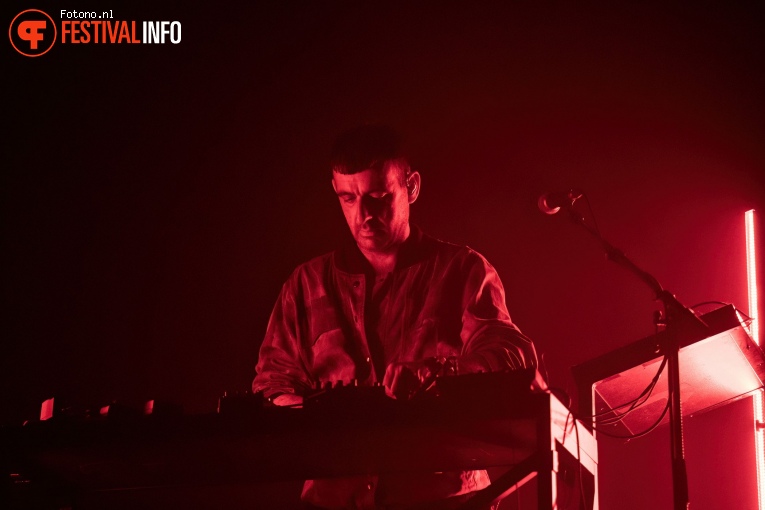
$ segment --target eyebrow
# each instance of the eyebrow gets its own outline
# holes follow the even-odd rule
[[[379,188],[381,189],[376,189],[370,190],[363,194],[364,195],[370,195],[374,193],[389,193],[391,192],[384,188]],[[337,191],[336,194],[338,197],[349,196],[356,196],[356,194],[352,192],[348,191]]]

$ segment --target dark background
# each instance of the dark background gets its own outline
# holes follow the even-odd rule
[[[190,413],[213,411],[220,393],[248,389],[270,310],[284,280],[297,264],[332,249],[346,228],[329,183],[328,151],[340,130],[373,120],[395,125],[409,138],[413,166],[423,174],[423,190],[412,219],[436,237],[470,245],[494,263],[504,281],[511,316],[542,352],[552,384],[576,393],[568,368],[652,333],[653,293],[627,271],[605,261],[596,243],[562,216],[546,217],[535,208],[540,193],[576,187],[587,191],[603,234],[690,305],[707,300],[727,301],[746,311],[743,211],[765,207],[765,14],[762,2],[712,3],[606,2],[577,6],[566,3],[426,3],[306,2],[273,0],[243,6],[133,3],[130,7],[77,5],[80,10],[114,9],[115,20],[181,21],[181,45],[57,45],[41,58],[23,58],[6,43],[2,57],[5,88],[1,191],[2,221],[3,354],[0,358],[0,424],[36,417],[41,400],[54,396],[79,408],[160,398],[178,402]],[[59,3],[5,8],[7,24],[23,8],[43,8],[59,23]]]

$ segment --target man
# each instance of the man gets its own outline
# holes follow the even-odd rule
[[[427,236],[409,222],[410,207],[421,193],[421,175],[409,167],[396,132],[384,126],[368,125],[346,132],[338,138],[332,153],[332,183],[353,239],[348,245],[299,266],[284,285],[271,316],[256,369],[253,391],[260,391],[276,405],[301,405],[303,394],[317,382],[358,380],[362,386],[382,382],[389,397],[407,400],[438,372],[465,373],[536,367],[536,355],[532,344],[512,323],[506,308],[503,288],[495,269],[478,253],[466,247],[446,243]],[[309,481],[304,486],[302,499],[321,508],[453,508],[490,483],[485,470],[401,476],[362,477]]]

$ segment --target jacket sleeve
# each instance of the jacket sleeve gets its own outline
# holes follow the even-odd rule
[[[293,274],[283,287],[272,312],[269,320],[265,337],[260,349],[256,370],[257,374],[253,382],[252,388],[254,392],[262,391],[267,398],[280,393],[292,393],[300,395],[311,386],[303,355],[303,341],[300,324],[305,316],[304,306],[301,302],[297,274]]]
[[[462,299],[462,328],[461,335],[463,347],[461,355],[457,360],[460,372],[468,373],[482,371],[498,371],[510,369],[537,368],[537,359],[534,345],[512,322],[506,306],[504,288],[496,271],[483,256],[471,250],[465,260],[463,267],[466,279]]]

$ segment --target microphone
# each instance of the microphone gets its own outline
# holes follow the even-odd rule
[[[562,207],[568,209],[572,207],[575,201],[582,197],[583,193],[574,189],[572,189],[566,192],[556,192],[546,193],[540,196],[538,200],[538,207],[542,213],[553,215],[559,212]]]

